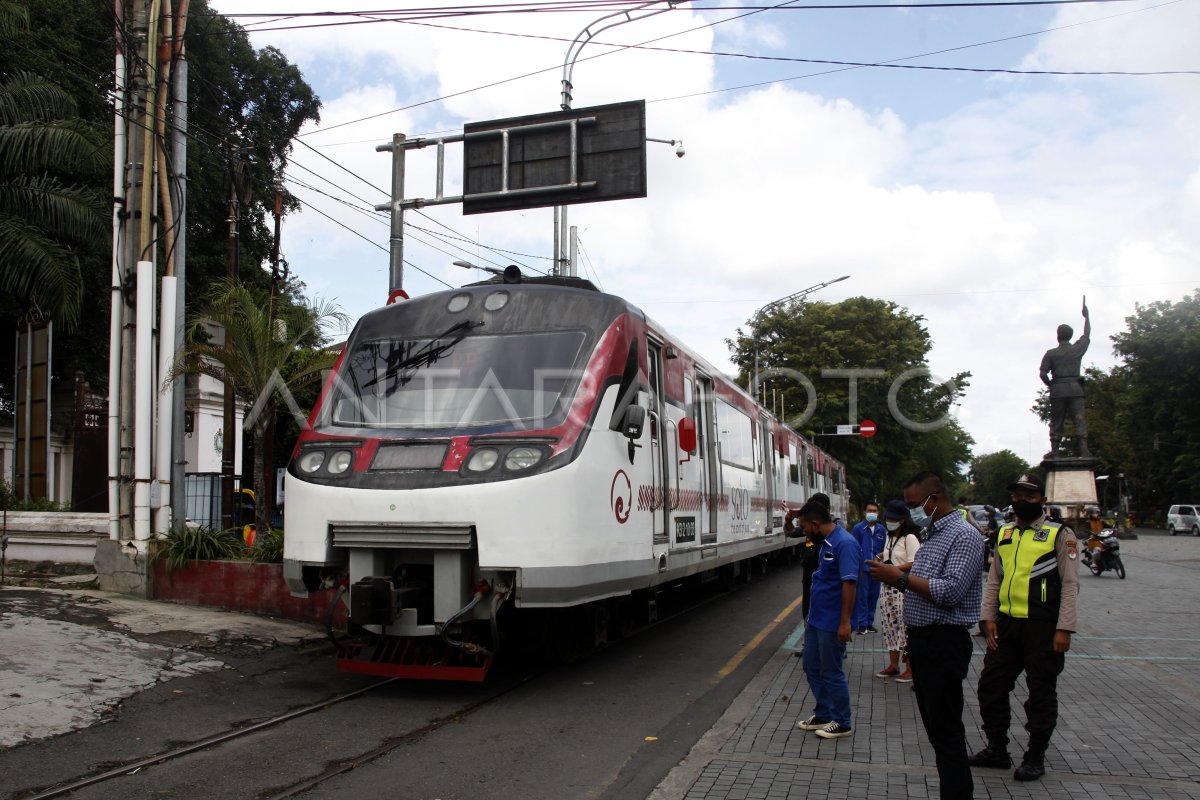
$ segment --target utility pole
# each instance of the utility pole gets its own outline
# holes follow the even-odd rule
[[[185,47],[188,0],[181,0],[177,14],[174,45],[174,63],[172,73],[172,104],[174,125],[171,132],[175,219],[175,243],[172,255],[177,282],[174,338],[175,348],[183,348],[185,335],[186,285],[186,247],[187,147],[188,101],[187,86],[188,74]],[[182,374],[175,379],[172,400],[172,442],[171,483],[174,489],[171,495],[172,517],[176,520],[184,520],[186,516],[185,402],[186,380]]]
[[[273,212],[274,216],[274,234],[270,259],[272,278],[270,304],[271,336],[275,337],[275,304],[277,296],[281,293],[286,276],[281,268],[280,248],[282,208],[284,193],[282,187],[277,187],[275,191]],[[265,497],[255,499],[265,510],[265,516],[269,524],[276,502],[274,463],[274,455],[275,415],[273,414],[267,419],[266,434],[263,438],[263,484],[265,491]]]
[[[240,268],[240,207],[243,202],[248,202],[250,190],[249,155],[244,149],[229,160],[228,229],[227,267],[226,276],[228,284],[232,286],[238,281]],[[236,429],[235,398],[232,384],[227,382],[224,386],[224,408],[222,434],[222,528],[229,529],[234,526],[234,481],[237,433]],[[227,351],[233,349],[232,334],[226,329],[224,345]],[[231,305],[227,303],[226,311],[231,313]]]
[[[125,116],[127,152],[124,156],[127,171],[124,196],[125,211],[120,228],[120,240],[114,243],[114,296],[120,301],[113,304],[114,325],[119,326],[119,352],[113,356],[117,363],[117,429],[109,437],[117,437],[117,474],[109,478],[117,484],[116,535],[123,540],[134,539],[134,529],[135,393],[136,328],[135,309],[135,264],[142,258],[153,258],[154,250],[150,237],[150,222],[153,215],[153,150],[147,151],[147,143],[152,144],[154,61],[151,39],[157,37],[158,0],[134,0],[132,16],[132,39],[136,44],[137,56],[129,73],[130,91],[129,104],[116,112]]]
[[[600,17],[583,28],[569,46],[565,57],[561,82],[560,107],[563,111],[571,111],[573,100],[573,71],[575,63],[584,46],[600,33],[608,29],[670,11],[675,8],[676,2],[669,0],[663,9],[661,0],[651,0],[631,9],[611,13]],[[552,275],[576,276],[573,229],[568,224],[567,206],[554,206],[553,223],[554,229]]]

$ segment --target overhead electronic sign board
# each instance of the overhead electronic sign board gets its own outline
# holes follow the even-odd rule
[[[631,198],[646,197],[645,101],[628,102],[468,124],[464,129],[463,213],[470,214]]]

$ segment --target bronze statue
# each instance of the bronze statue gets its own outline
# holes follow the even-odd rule
[[[1087,441],[1087,429],[1084,401],[1084,390],[1081,375],[1081,361],[1090,343],[1090,319],[1085,296],[1081,312],[1085,321],[1083,334],[1072,344],[1073,329],[1064,323],[1057,328],[1058,346],[1045,352],[1040,368],[1040,379],[1049,388],[1050,408],[1050,435],[1051,449],[1046,458],[1059,457],[1064,437],[1064,426],[1066,415],[1070,413],[1074,421],[1075,431],[1078,444],[1077,456],[1090,457]]]

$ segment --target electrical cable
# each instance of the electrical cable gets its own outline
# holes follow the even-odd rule
[[[389,252],[388,248],[382,246],[308,202],[301,198],[297,197],[298,202],[365,241],[384,252]],[[406,260],[403,263],[449,288],[457,288],[442,279]]]

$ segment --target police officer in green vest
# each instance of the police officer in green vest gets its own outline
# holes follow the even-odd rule
[[[1044,755],[1057,722],[1057,679],[1062,670],[1075,626],[1078,589],[1076,536],[1067,525],[1046,519],[1043,509],[1046,500],[1043,479],[1035,474],[1024,474],[1008,487],[1016,520],[998,530],[996,549],[983,594],[981,622],[988,647],[978,687],[978,699],[987,746],[969,759],[973,767],[1009,768],[1012,763],[1007,750],[1010,715],[1009,696],[1021,671],[1025,672],[1029,695],[1025,705],[1029,742],[1021,765],[1013,772],[1016,780],[1032,782],[1045,774]]]

